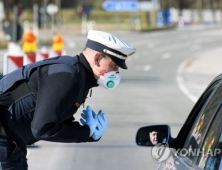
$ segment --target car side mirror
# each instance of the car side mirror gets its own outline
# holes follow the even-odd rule
[[[142,146],[153,146],[159,143],[168,143],[171,137],[170,128],[168,125],[151,125],[153,126],[149,126],[141,127],[138,131],[136,135],[136,141],[137,145]]]

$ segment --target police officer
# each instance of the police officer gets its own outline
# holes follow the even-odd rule
[[[26,150],[26,146],[34,143],[40,140],[70,143],[88,142],[97,141],[101,138],[108,125],[106,116],[101,110],[97,115],[89,105],[83,112],[81,120],[82,125],[75,121],[73,115],[84,102],[89,90],[100,85],[108,89],[113,89],[120,83],[119,67],[123,69],[127,69],[125,61],[127,57],[135,52],[135,49],[113,35],[106,32],[91,30],[88,34],[86,47],[81,54],[74,57],[66,56],[52,58],[27,65],[15,71],[4,76],[0,81],[0,107],[1,111],[0,118],[1,123],[0,130],[0,156],[1,168],[5,170],[8,169],[20,170],[27,169]]]

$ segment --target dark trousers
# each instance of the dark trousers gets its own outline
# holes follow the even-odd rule
[[[26,156],[27,152],[27,150],[26,146],[22,147],[18,147],[16,143],[9,139],[8,137],[0,135],[0,170],[27,170],[28,168]]]

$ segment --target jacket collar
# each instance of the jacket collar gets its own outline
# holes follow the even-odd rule
[[[79,57],[78,57],[80,62],[84,67],[86,70],[86,76],[89,81],[88,80],[90,88],[99,86],[97,83],[97,81],[95,77],[94,76],[93,70],[92,69],[90,65],[83,54],[84,53],[80,53]]]

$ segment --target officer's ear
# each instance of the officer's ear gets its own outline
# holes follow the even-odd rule
[[[103,57],[101,54],[102,53],[96,53],[94,58],[94,62],[97,67],[100,67],[100,62]]]

